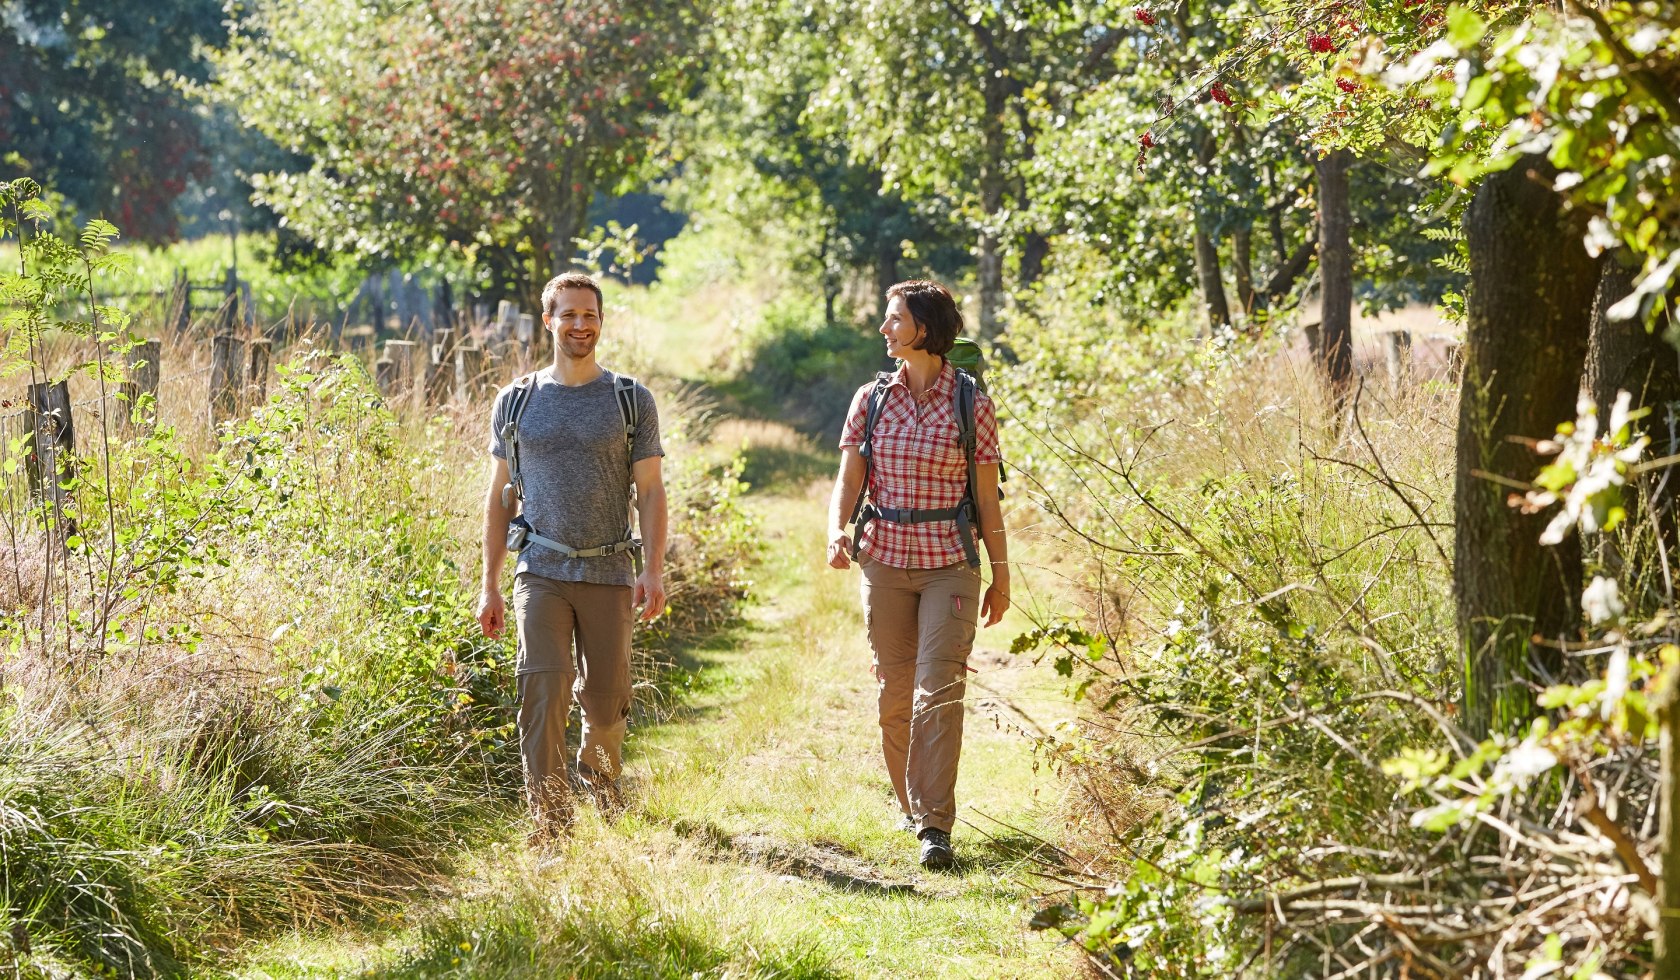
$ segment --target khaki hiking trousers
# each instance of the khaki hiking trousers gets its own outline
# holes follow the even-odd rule
[[[516,577],[513,594],[518,636],[518,732],[528,801],[539,823],[570,820],[570,795],[566,786],[565,733],[574,694],[581,707],[582,720],[578,761],[579,776],[596,785],[609,788],[619,776],[632,694],[630,651],[632,624],[632,587],[560,581],[526,573]]]
[[[885,565],[865,554],[860,555],[863,605],[878,687],[878,704],[883,756],[901,808],[915,823],[917,833],[931,827],[950,833],[956,818],[955,790],[964,724],[966,671],[978,620],[982,576],[964,562],[937,569],[906,569]]]

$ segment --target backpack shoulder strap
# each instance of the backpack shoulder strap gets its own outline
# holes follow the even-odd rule
[[[873,432],[884,410],[884,404],[890,390],[890,383],[893,377],[893,373],[881,372],[877,376],[867,402],[863,437],[863,441],[859,449],[860,454],[867,462],[871,456]]]
[[[854,525],[854,536],[852,556],[856,558],[863,530],[860,520],[864,514],[873,467],[872,460],[872,443],[873,431],[883,411],[893,373],[879,371],[867,398],[863,437],[858,451],[864,461],[865,471],[862,483],[858,490],[849,524]]]
[[[516,379],[509,392],[505,409],[505,418],[501,425],[500,433],[507,451],[509,483],[503,487],[502,496],[503,505],[511,507],[513,498],[524,501],[523,485],[520,469],[520,450],[519,427],[534,390],[535,373],[531,373]]]
[[[639,427],[639,406],[636,394],[637,381],[634,377],[610,372],[615,394],[624,427],[628,460],[632,460],[636,434]]]

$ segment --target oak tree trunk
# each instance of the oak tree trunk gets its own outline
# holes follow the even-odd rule
[[[1233,230],[1232,239],[1232,263],[1239,308],[1244,315],[1252,315],[1255,310],[1255,289],[1252,268],[1252,226],[1246,219]]]
[[[1231,322],[1230,312],[1223,285],[1222,274],[1218,252],[1212,236],[1199,219],[1193,237],[1196,270],[1210,331],[1216,331]]]
[[[1348,150],[1335,150],[1315,163],[1319,193],[1319,260],[1321,307],[1321,367],[1329,383],[1338,411],[1351,386],[1353,378],[1353,347],[1351,329],[1352,303],[1352,268],[1350,240],[1351,213],[1348,178],[1352,157]]]
[[[1555,172],[1542,156],[1531,155],[1486,180],[1470,204],[1464,221],[1471,268],[1456,457],[1454,586],[1461,648],[1464,656],[1464,717],[1473,734],[1503,729],[1535,711],[1532,687],[1557,671],[1562,659],[1555,640],[1577,632],[1582,571],[1579,542],[1573,535],[1554,548],[1538,543],[1550,514],[1524,514],[1506,502],[1510,491],[1488,475],[1528,482],[1542,462],[1523,440],[1549,436],[1560,422],[1574,418],[1600,269],[1581,244],[1587,216],[1566,210],[1551,185]],[[1554,645],[1531,643],[1538,635]]]
[[[1648,329],[1639,317],[1615,321],[1608,316],[1609,308],[1632,292],[1636,271],[1618,249],[1603,255],[1586,359],[1585,392],[1597,403],[1601,426],[1607,426],[1611,409],[1620,390],[1631,393],[1633,407],[1649,407],[1651,413],[1637,424],[1651,439],[1649,454],[1655,458],[1680,454],[1680,434],[1675,423],[1680,406],[1680,351],[1663,339],[1660,321],[1655,329]],[[1648,558],[1672,568],[1680,548],[1675,516],[1676,480],[1680,474],[1664,473],[1642,483],[1647,499],[1636,499],[1630,487],[1626,504],[1629,513],[1641,520],[1654,520],[1662,551]]]

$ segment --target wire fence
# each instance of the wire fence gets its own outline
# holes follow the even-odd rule
[[[15,397],[0,399],[0,460],[8,460],[0,485],[28,479],[37,447],[55,436],[54,426],[42,425],[37,433],[37,420],[67,412],[57,439],[60,450],[93,462],[102,456],[106,433],[124,441],[139,431],[131,414],[139,397],[151,394],[157,423],[174,426],[179,433],[214,444],[218,423],[244,413],[266,399],[273,366],[273,342],[259,330],[250,339],[223,332],[206,338],[177,337],[165,347],[164,341],[146,341],[123,356],[130,378],[99,383],[98,377],[75,373],[59,384],[30,383],[18,378]],[[377,362],[372,362],[372,349],[326,331],[310,330],[288,344],[291,349],[344,349],[362,356],[388,405],[399,410],[415,405],[435,406],[484,397],[508,371],[529,357],[523,346],[508,341],[485,346],[475,338],[457,338],[452,330],[433,331],[431,341],[390,338]],[[73,364],[86,361],[86,353],[61,347],[48,357],[50,372],[69,371]],[[6,382],[0,380],[0,396],[6,395]]]

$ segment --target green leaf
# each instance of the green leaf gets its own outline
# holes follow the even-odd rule
[[[1486,33],[1487,24],[1480,16],[1463,6],[1453,5],[1449,10],[1447,16],[1448,27],[1447,38],[1460,52],[1474,47]]]

